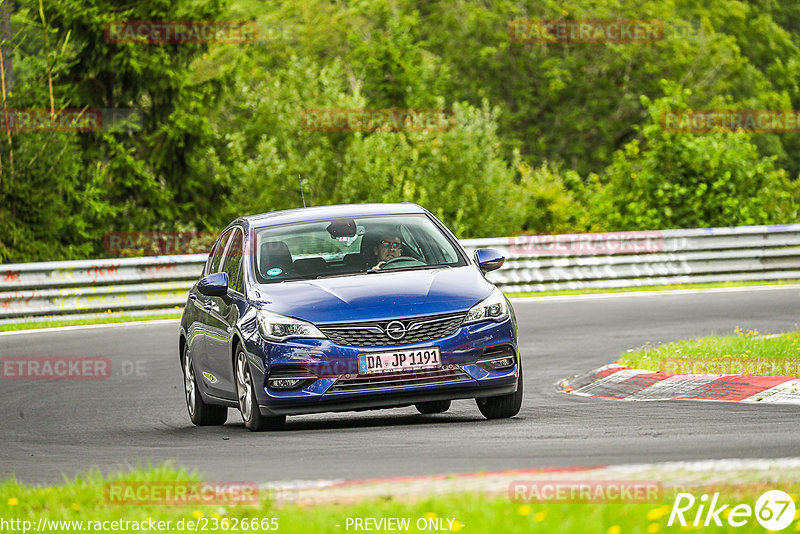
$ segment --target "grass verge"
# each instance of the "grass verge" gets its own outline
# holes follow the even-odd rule
[[[732,336],[712,336],[690,340],[675,341],[655,346],[647,345],[640,349],[623,354],[620,358],[621,363],[627,367],[654,371],[683,373],[736,374],[769,375],[800,377],[800,331],[795,331],[764,336],[757,331],[736,328]]]
[[[546,296],[572,295],[631,292],[693,289],[746,287],[759,286],[786,285],[800,284],[800,280],[794,279],[789,279],[785,280],[753,281],[722,282],[689,284],[682,284],[660,285],[640,286],[620,288],[595,288],[558,290],[535,292],[504,292],[510,298],[516,298]]]
[[[129,322],[168,319],[179,319],[181,315],[175,314],[131,315],[119,314],[107,314],[107,315],[89,318],[65,320],[35,321],[6,324],[0,324],[0,332],[7,331],[14,331],[34,329],[54,328],[58,327]]]
[[[0,484],[0,522],[3,532],[35,531],[45,519],[47,532],[112,531],[111,521],[118,521],[115,532],[139,532],[143,522],[149,525],[161,522],[165,528],[156,530],[150,527],[150,532],[278,532],[311,534],[371,530],[392,531],[378,528],[356,528],[355,519],[379,521],[385,519],[406,520],[408,526],[393,531],[420,532],[439,531],[473,533],[504,532],[574,532],[608,534],[698,531],[707,532],[731,532],[727,519],[733,505],[743,503],[753,507],[763,491],[779,489],[788,493],[797,503],[800,484],[791,482],[767,485],[759,483],[683,489],[697,496],[719,492],[718,503],[732,503],[720,517],[723,527],[692,527],[698,505],[685,514],[689,526],[667,526],[678,490],[666,489],[649,502],[582,503],[558,502],[522,502],[510,500],[507,496],[485,496],[469,493],[432,496],[400,501],[389,498],[364,500],[354,504],[314,506],[287,505],[278,507],[265,496],[256,504],[159,504],[136,505],[113,503],[107,486],[125,484],[137,487],[149,487],[197,483],[200,479],[196,475],[168,466],[158,466],[104,478],[97,472],[51,487],[32,487],[10,480]],[[764,528],[751,516],[749,522],[735,532],[764,532]],[[788,532],[800,530],[800,511],[791,520]]]

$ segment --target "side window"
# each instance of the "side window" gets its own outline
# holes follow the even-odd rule
[[[243,293],[242,280],[242,271],[241,267],[242,263],[243,235],[241,229],[235,229],[225,257],[223,271],[228,274],[229,284],[229,288],[240,293]]]
[[[210,263],[209,263],[205,274],[207,275],[219,272],[220,262],[227,242],[232,231],[231,229],[220,237],[215,246],[209,259]]]

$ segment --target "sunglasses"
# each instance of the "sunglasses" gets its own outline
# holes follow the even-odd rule
[[[400,248],[402,243],[396,242],[383,241],[379,244],[384,247],[389,248],[389,247],[394,248]]]

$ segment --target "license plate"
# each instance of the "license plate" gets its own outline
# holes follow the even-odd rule
[[[441,368],[440,351],[439,347],[424,348],[386,352],[359,354],[359,374],[376,374],[435,368]]]

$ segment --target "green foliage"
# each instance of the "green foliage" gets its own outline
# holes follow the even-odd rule
[[[209,144],[207,105],[213,102],[223,83],[218,80],[196,82],[188,75],[191,62],[206,48],[200,45],[158,46],[107,43],[102,36],[105,23],[117,20],[157,19],[208,19],[220,14],[223,3],[213,0],[202,3],[185,1],[166,4],[158,0],[138,2],[122,9],[112,2],[73,2],[28,0],[20,2],[12,21],[18,30],[12,37],[14,68],[13,89],[6,96],[6,108],[52,109],[135,109],[142,117],[140,128],[115,132],[2,132],[0,207],[4,231],[0,239],[0,261],[22,261],[92,257],[100,253],[104,233],[114,230],[153,230],[170,228],[189,214],[213,210],[212,199],[226,191],[215,176],[202,175],[187,155],[197,146]]]
[[[762,157],[746,132],[723,132],[703,134],[665,132],[660,121],[665,111],[686,109],[686,101],[691,95],[690,91],[676,89],[671,96],[651,101],[645,97],[642,103],[649,107],[650,119],[642,129],[642,140],[635,139],[614,154],[613,163],[606,169],[602,191],[595,209],[596,218],[603,220],[608,229],[654,229],[764,224],[797,220],[800,189],[789,181],[784,170],[774,168],[774,157]]]
[[[471,237],[491,235],[505,235],[515,230],[516,224],[513,207],[517,188],[514,182],[514,173],[503,160],[500,154],[493,113],[485,102],[481,109],[459,104],[453,106],[455,125],[452,129],[441,133],[412,132],[399,134],[380,133],[354,138],[344,158],[343,172],[334,201],[379,202],[413,201],[423,205],[438,217],[445,221],[458,237]]]
[[[590,193],[590,189],[584,186],[579,175],[571,170],[563,172],[555,165],[547,162],[534,168],[525,163],[519,163],[520,181],[520,192],[514,209],[521,217],[516,230],[523,229],[528,233],[546,234],[567,233],[591,228],[590,212],[586,207],[586,198]]]
[[[141,126],[116,131],[15,133],[0,132],[0,262],[93,257],[102,254],[102,234],[113,231],[217,231],[236,216],[300,206],[298,175],[302,176],[307,203],[414,201],[432,210],[462,237],[589,231],[793,222],[797,219],[800,134],[664,133],[655,117],[666,109],[800,109],[800,9],[795,1],[712,0],[701,5],[688,0],[498,1],[493,3],[397,0],[338,2],[320,0],[148,0],[124,4],[110,0],[16,0],[11,35],[1,36],[15,67],[4,102],[8,108],[86,108],[138,109]],[[254,20],[259,40],[250,44],[141,45],[108,43],[102,36],[106,23],[125,20],[202,20],[207,19]],[[517,19],[656,19],[664,25],[664,39],[647,43],[520,43],[509,38],[508,23]],[[303,111],[312,108],[442,108],[454,111],[455,126],[444,132],[317,132],[303,128]]]

